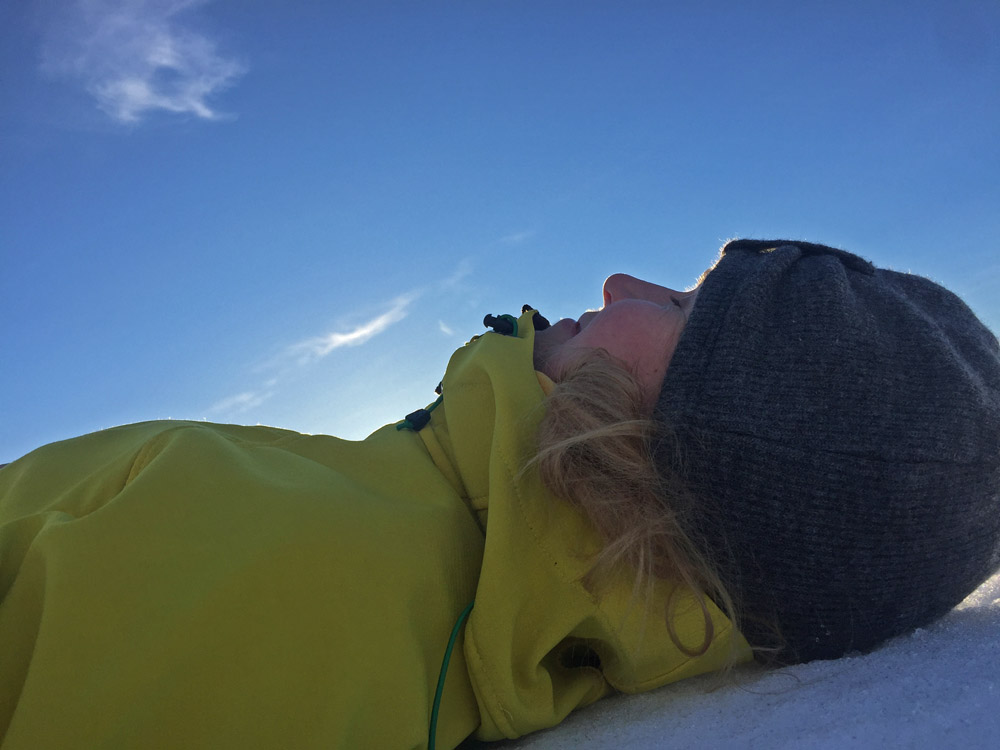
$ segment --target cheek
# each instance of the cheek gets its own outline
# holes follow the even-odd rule
[[[630,369],[638,371],[648,369],[653,359],[652,354],[657,347],[657,342],[632,332],[625,332],[613,337],[605,338],[600,345],[612,356],[628,365]]]
[[[655,361],[650,360],[645,362],[637,369],[636,376],[642,388],[644,395],[644,404],[649,412],[653,410],[661,392],[668,365],[669,352],[665,352],[664,356]]]
[[[646,302],[626,302],[616,304],[593,317],[582,331],[566,340],[560,340],[540,357],[536,356],[536,363],[544,365],[538,368],[556,380],[581,356],[594,349],[604,349],[609,355],[618,360],[637,377],[649,402],[656,403],[668,363],[683,325],[683,316]],[[536,346],[536,353],[545,348]]]
[[[574,342],[589,347],[601,347],[636,373],[655,373],[662,369],[665,349],[672,348],[675,322],[658,307],[644,307],[625,315],[607,319],[605,326],[596,324],[582,333]]]
[[[641,334],[620,337],[612,346],[606,347],[612,355],[623,361],[635,376],[642,388],[645,406],[651,412],[659,396],[665,376],[681,330],[671,327],[661,327],[654,331],[646,330]]]

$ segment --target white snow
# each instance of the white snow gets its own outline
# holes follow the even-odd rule
[[[1000,687],[997,675],[1000,652],[1000,573],[996,574],[940,621],[913,633],[896,638],[871,653],[774,670],[747,668],[726,683],[712,677],[688,680],[641,695],[611,697],[574,714],[558,727],[505,743],[466,743],[463,748],[510,750],[566,750],[582,748],[723,748],[992,748],[1000,748]]]

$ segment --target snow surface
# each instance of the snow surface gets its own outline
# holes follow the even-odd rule
[[[462,750],[567,750],[579,748],[771,748],[1000,748],[1000,687],[996,673],[1000,655],[1000,572],[988,580],[952,612],[930,626],[892,640],[871,653],[774,670],[748,667],[727,683],[710,676],[683,681],[642,695],[610,697],[574,714],[558,727],[504,743],[465,743]]]

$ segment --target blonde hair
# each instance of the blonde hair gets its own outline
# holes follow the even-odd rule
[[[705,638],[701,645],[692,649],[681,642],[672,624],[676,596],[669,596],[664,614],[671,639],[678,649],[692,657],[704,654],[712,643],[715,629],[705,600],[710,597],[738,627],[736,607],[712,564],[686,532],[681,521],[696,501],[677,475],[665,475],[653,459],[653,448],[670,446],[676,460],[681,457],[668,426],[652,418],[644,405],[642,390],[634,374],[602,349],[591,350],[565,369],[548,400],[538,433],[538,453],[535,460],[543,481],[554,494],[578,508],[602,535],[605,544],[593,563],[587,582],[597,585],[624,564],[636,574],[635,588],[638,592],[658,578],[672,581],[691,589],[704,616]]]

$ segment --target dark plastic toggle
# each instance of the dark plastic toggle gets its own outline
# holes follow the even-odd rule
[[[539,331],[547,329],[550,325],[549,321],[536,310],[532,319],[534,330]],[[533,306],[526,304],[522,306],[522,314],[531,310],[535,309]]]
[[[431,417],[430,412],[426,409],[419,409],[405,416],[405,422],[409,424],[410,428],[415,431],[419,431],[429,423]]]
[[[516,329],[515,327],[516,321],[512,321],[511,316],[504,315],[498,316],[487,314],[484,318],[483,322],[486,327],[491,328],[497,333],[504,335],[510,335],[514,333]]]

